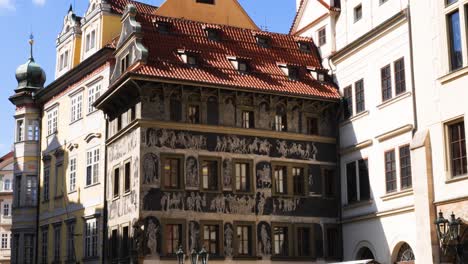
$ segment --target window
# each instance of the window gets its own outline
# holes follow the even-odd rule
[[[71,158],[70,161],[70,166],[69,183],[69,192],[72,192],[76,190],[76,158]]]
[[[16,177],[15,175],[15,181],[14,185],[15,189],[14,194],[15,205],[18,207],[22,204],[20,203],[22,195],[21,188],[21,175],[17,175]]]
[[[251,190],[251,167],[250,163],[242,162],[236,162],[235,165],[235,190],[239,192],[250,192]]]
[[[85,52],[87,52],[95,48],[96,36],[96,31],[94,30],[93,29],[90,33],[86,34]]]
[[[8,247],[8,234],[4,233],[2,233],[1,236],[1,249],[7,249]]]
[[[389,151],[385,152],[385,165],[386,185],[386,189],[387,193],[392,192],[397,190],[396,166],[395,161],[395,153],[394,149]]]
[[[288,227],[286,226],[276,226],[274,227],[273,228],[273,254],[277,256],[289,256],[289,247],[288,243],[289,239],[288,234]]]
[[[178,249],[180,243],[182,246],[182,237],[183,233],[182,224],[169,224],[167,225],[166,225],[164,237],[165,237],[165,243],[162,245],[165,245],[165,253],[168,255],[175,255]]]
[[[4,191],[9,191],[11,187],[11,181],[10,179],[6,179],[4,183]]]
[[[202,160],[201,164],[202,164],[201,168],[202,182],[202,188],[205,190],[214,191],[218,191],[220,187],[219,180],[219,164],[218,160]]]
[[[405,71],[404,60],[404,58],[402,58],[394,62],[395,86],[395,91],[396,95],[398,95],[406,91]]]
[[[121,248],[122,252],[122,257],[126,258],[129,257],[130,249],[129,251],[130,245],[129,232],[129,228],[130,227],[126,226],[122,228],[122,244]]]
[[[247,73],[248,71],[248,65],[246,61],[243,61],[239,60],[238,63],[238,71],[242,73]]]
[[[39,139],[39,121],[35,120],[29,120],[28,123],[27,134],[28,132],[27,138],[28,140],[33,141],[38,141]]]
[[[120,131],[122,128],[122,115],[119,115],[117,118],[117,131]]]
[[[324,27],[318,30],[318,42],[319,46],[322,46],[326,44],[326,28]]]
[[[129,123],[135,120],[136,120],[136,109],[135,105],[133,106],[129,109],[130,115]]]
[[[311,47],[309,43],[300,41],[299,43],[298,41],[299,50],[306,53],[310,53],[311,51]]]
[[[381,5],[387,2],[389,0],[379,0],[379,5]]]
[[[75,228],[75,222],[69,222],[67,225],[67,235],[66,248],[66,252],[67,256],[66,256],[68,261],[73,261],[76,259],[75,254],[74,244]]]
[[[335,183],[335,174],[334,170],[330,169],[323,169],[322,171],[323,175],[324,187],[324,196],[330,198],[335,196],[335,192],[336,188]]]
[[[339,236],[339,232],[337,228],[329,228],[326,230],[327,244],[328,258],[331,258],[336,259],[340,257],[340,254],[341,244]]]
[[[297,167],[293,167],[292,169],[293,185],[293,191],[294,195],[300,196],[304,196],[305,194],[305,183],[304,172],[304,168]]]
[[[54,227],[54,262],[58,262],[60,261],[60,257],[61,235],[61,225],[59,225]]]
[[[97,257],[98,255],[98,238],[97,223],[97,219],[91,219],[86,221],[85,236],[85,246],[84,250],[85,252],[85,257]]]
[[[219,41],[220,39],[220,34],[218,30],[216,29],[211,28],[207,28],[206,31],[208,39],[215,41]]]
[[[125,55],[122,59],[121,57],[120,64],[120,72],[121,74],[125,72],[129,66],[130,60],[130,55],[129,54]]]
[[[220,229],[219,225],[216,225],[211,224],[207,225],[203,225],[203,245],[210,255],[221,256],[221,252],[220,243],[221,245]]]
[[[125,193],[130,192],[131,186],[130,188],[131,182],[131,166],[130,162],[126,162],[124,166],[124,191]]]
[[[242,127],[245,128],[254,128],[254,112],[252,111],[243,111],[242,114]]]
[[[413,187],[412,186],[412,181],[411,166],[410,149],[408,145],[399,148],[400,168],[401,189],[405,189]]]
[[[307,134],[312,135],[318,135],[318,118],[313,117],[309,117],[306,119],[307,125]]]
[[[181,103],[179,99],[175,97],[172,97],[170,100],[170,120],[176,122],[180,122],[182,117],[181,113]]]
[[[120,182],[120,168],[116,168],[114,169],[113,186],[113,196],[114,198],[119,196],[120,190],[119,192]]]
[[[287,181],[287,167],[285,166],[276,166],[274,169],[274,193],[277,194],[287,194],[288,190]]]
[[[253,248],[252,246],[253,242],[252,230],[252,226],[248,225],[236,225],[236,244],[237,252],[236,252],[238,256],[252,256]]]
[[[467,173],[467,163],[466,148],[465,135],[464,120],[459,122],[448,125],[448,132],[449,148],[451,175],[452,177],[456,177]]]
[[[268,48],[270,43],[269,38],[265,36],[261,36],[257,35],[256,38],[257,44],[262,47],[267,48]]]
[[[95,149],[87,152],[87,157],[86,178],[86,184],[87,186],[95,184],[97,184],[99,180],[99,164],[100,154],[99,149]]]
[[[454,3],[458,1],[459,0],[446,0],[446,4],[447,6]]]
[[[448,15],[447,14],[448,34],[449,41],[448,39],[450,66],[450,70],[455,70],[461,68],[463,64],[462,53],[461,33],[460,16],[458,10]]]
[[[382,101],[385,101],[392,98],[392,93],[391,74],[391,69],[389,64],[381,69],[381,81],[382,97]]]
[[[82,97],[83,97],[82,93],[76,95],[71,98],[71,122],[77,121],[78,120],[82,118]]]
[[[63,167],[62,163],[60,163],[56,165],[55,172],[55,180],[54,185],[55,189],[54,198],[61,197],[63,193],[63,187],[62,189],[63,184],[62,182],[64,178],[64,174]]]
[[[219,105],[218,101],[216,97],[209,97],[207,101],[207,113],[211,113],[207,115],[207,124],[212,125],[218,125],[219,121]]]
[[[197,3],[209,4],[213,5],[215,4],[215,0],[196,0]]]
[[[181,188],[182,166],[182,161],[180,157],[163,157],[163,179],[164,187],[168,189],[179,189]]]
[[[43,228],[41,233],[42,239],[41,247],[41,264],[47,264],[48,262],[48,230],[47,228]]]
[[[110,256],[112,260],[114,260],[118,259],[119,252],[118,241],[119,240],[118,233],[118,229],[113,229],[111,233],[111,248],[110,250],[111,254]]]
[[[48,135],[50,135],[57,132],[57,127],[58,113],[58,109],[56,108],[47,112],[47,127]]]
[[[354,22],[358,22],[357,21],[361,20],[362,16],[362,4],[360,4],[354,8]]]
[[[65,51],[61,54],[60,53],[59,62],[59,71],[61,71],[68,67],[68,63],[69,51],[67,50]]]
[[[361,79],[355,83],[355,88],[356,106],[356,114],[364,111],[365,109],[364,87],[364,81]]]
[[[36,206],[37,192],[37,180],[36,176],[27,176],[26,181],[26,194],[25,201],[27,206]]]
[[[96,110],[93,105],[96,100],[96,99],[100,97],[101,89],[101,84],[98,84],[93,86],[88,89],[88,113],[94,112]]]
[[[44,201],[48,201],[49,200],[50,192],[50,169],[49,167],[45,167],[44,170],[44,174],[43,185],[44,183],[43,190],[43,199]]]
[[[200,115],[199,106],[197,105],[189,105],[188,108],[188,116],[187,118],[189,123],[194,124],[199,124],[200,122]]]
[[[28,235],[24,235],[24,262],[22,263],[26,264],[30,264],[34,263],[34,235],[26,234]]]
[[[282,105],[278,105],[276,109],[276,111],[274,123],[274,130],[277,131],[286,131],[287,129],[287,119],[286,110],[284,106]]]
[[[298,68],[293,66],[289,66],[288,69],[288,76],[290,80],[298,80],[299,78],[299,70]]]
[[[306,257],[311,256],[311,229],[308,227],[297,227],[296,230],[297,251],[297,256],[302,257]]]
[[[18,120],[17,121],[17,132],[16,141],[19,142],[24,141],[24,120],[22,119]]]
[[[353,114],[353,99],[352,90],[351,86],[347,86],[349,87],[345,87],[343,91],[345,107],[344,112],[344,118],[348,118],[352,116]]]
[[[3,216],[5,217],[9,217],[10,215],[10,204],[8,203],[4,203],[3,206]]]
[[[364,201],[370,199],[370,189],[368,169],[368,162],[364,158],[360,160],[351,162],[346,165],[347,186],[348,198],[348,204],[359,201]]]

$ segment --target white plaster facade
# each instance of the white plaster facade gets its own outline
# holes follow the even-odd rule
[[[0,263],[10,263],[11,253],[11,239],[12,237],[11,232],[12,218],[11,220],[12,213],[13,191],[13,174],[14,170],[13,163],[13,157],[12,153],[8,153],[2,158],[0,158]]]
[[[359,259],[359,251],[365,247],[371,251],[375,259],[381,263],[395,263],[402,244],[407,243],[414,251],[416,243],[414,200],[412,187],[402,188],[399,149],[411,143],[415,126],[415,118],[413,104],[413,89],[409,26],[407,13],[408,1],[389,0],[385,1],[365,1],[357,0],[341,1],[341,6],[331,1],[304,0],[298,10],[298,14],[290,33],[313,38],[318,47],[323,59],[323,67],[329,69],[340,89],[341,94],[345,97],[344,89],[351,86],[352,102],[352,112],[349,118],[344,118],[339,126],[340,136],[340,153],[343,236],[344,249],[343,256],[345,261]],[[360,199],[361,192],[359,170],[356,164],[356,178],[357,197],[356,201],[349,202],[347,164],[367,159],[370,191],[370,199]],[[385,153],[392,150],[395,152],[393,165],[395,170],[396,186],[395,190],[387,191]],[[404,60],[404,72],[405,90],[396,93],[395,61]],[[390,65],[391,97],[383,100],[381,69]],[[363,79],[364,93],[364,109],[356,109],[357,102],[356,83]],[[320,46],[318,31],[322,28],[326,28],[326,44]],[[357,19],[355,14],[360,5],[362,18]],[[343,106],[344,113],[347,106]]]

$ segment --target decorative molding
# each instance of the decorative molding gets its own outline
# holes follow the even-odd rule
[[[368,111],[370,110],[366,110],[351,117],[345,120],[340,123],[340,127],[342,127],[355,121],[365,116],[368,116],[370,112]]]
[[[84,91],[85,88],[83,87],[81,87],[75,90],[76,91],[72,91],[67,95],[70,97],[72,97]]]
[[[363,215],[355,216],[347,218],[344,218],[341,223],[344,224],[373,219],[377,218],[381,218],[405,213],[412,212],[414,211],[414,207],[415,206],[411,205],[409,206],[383,211]]]
[[[455,71],[450,72],[447,74],[443,76],[438,79],[442,85],[465,76],[468,74],[468,67],[466,66],[464,67],[459,69]]]
[[[382,142],[389,139],[400,135],[413,130],[414,126],[412,124],[409,124],[405,125],[396,129],[389,131],[375,137],[379,142]]]
[[[413,195],[413,189],[411,188],[409,189],[397,192],[390,193],[380,197],[383,200],[381,201],[386,201],[395,199],[399,198]]]
[[[342,155],[346,154],[363,149],[364,148],[371,146],[373,143],[372,139],[371,139],[364,141],[351,146],[340,149],[340,154]]]
[[[66,150],[73,151],[75,149],[77,149],[79,145],[76,143],[69,143],[66,148],[68,149]]]
[[[392,98],[388,100],[382,102],[381,104],[377,105],[378,110],[379,109],[382,109],[386,107],[402,100],[405,98],[409,97],[413,94],[412,93],[411,91],[407,91]]]
[[[100,133],[91,133],[87,135],[84,140],[85,140],[86,143],[89,143],[92,139],[97,138],[101,138],[102,136],[102,134]]]
[[[458,197],[444,200],[436,201],[433,204],[436,206],[438,206],[450,204],[461,202],[468,201],[468,196],[466,195],[464,196]]]

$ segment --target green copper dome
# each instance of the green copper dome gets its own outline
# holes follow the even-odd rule
[[[31,46],[31,56],[25,64],[19,66],[16,71],[16,78],[18,82],[18,86],[16,90],[29,89],[38,89],[43,88],[44,84],[46,80],[46,76],[44,71],[34,60],[32,53],[33,40],[32,36],[29,42]]]

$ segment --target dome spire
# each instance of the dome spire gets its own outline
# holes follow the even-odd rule
[[[34,37],[32,33],[30,35],[29,41],[28,41],[30,45],[30,60],[33,61],[34,61],[33,53]]]

